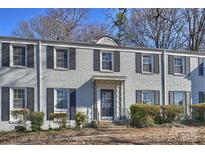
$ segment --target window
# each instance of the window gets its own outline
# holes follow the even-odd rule
[[[179,57],[175,57],[174,60],[174,73],[179,74],[183,74],[183,58]]]
[[[143,103],[148,104],[154,104],[154,92],[152,91],[142,91],[142,99]]]
[[[199,69],[203,72],[201,74],[199,74],[205,76],[205,58],[204,60],[203,58],[202,63],[199,67],[202,67]]]
[[[142,59],[143,65],[143,72],[152,72],[153,60],[153,56],[151,55],[143,55],[143,61]]]
[[[26,56],[25,47],[15,46],[13,46],[13,65],[20,66],[25,66],[25,58]]]
[[[102,70],[113,70],[113,61],[112,63],[113,59],[113,54],[110,52],[102,52],[102,60],[101,64],[102,66]]]
[[[59,68],[68,68],[68,51],[65,49],[56,49],[56,67]]]
[[[68,90],[63,90],[60,89],[56,90],[56,103],[55,107],[56,111],[63,111],[67,110],[68,106]]]
[[[14,89],[13,92],[13,108],[15,109],[24,108],[25,104],[25,93],[24,89]]]
[[[183,106],[183,105],[185,102],[185,93],[183,92],[174,92],[174,104],[177,105]]]

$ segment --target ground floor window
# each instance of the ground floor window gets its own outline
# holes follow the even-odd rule
[[[13,108],[16,109],[24,108],[25,106],[25,90],[23,89],[14,89],[13,92]]]
[[[142,91],[142,99],[143,103],[148,104],[154,104],[154,91]]]
[[[185,92],[183,91],[169,91],[169,104],[171,104],[183,106],[184,103],[185,105]]]
[[[69,99],[69,91],[66,89],[56,89],[56,98],[54,112],[63,112],[67,111],[68,107]]]

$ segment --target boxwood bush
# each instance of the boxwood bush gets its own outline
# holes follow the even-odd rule
[[[192,113],[193,119],[200,121],[204,121],[205,119],[205,103],[202,103],[198,104],[194,104],[190,107],[192,108]]]
[[[44,118],[44,113],[42,112],[32,112],[31,115],[31,127],[32,131],[40,131],[41,129],[42,124],[43,126]]]
[[[62,112],[58,113],[51,113],[51,119],[55,122],[59,123],[61,129],[62,128],[66,128],[67,118],[68,117],[67,114],[68,113]]]
[[[75,116],[76,126],[77,130],[78,129],[82,127],[86,124],[86,119],[87,117],[85,113],[83,112],[77,112]]]
[[[160,123],[160,106],[158,105],[151,105],[139,103],[131,105],[130,109],[131,115],[131,126],[138,127],[143,127],[152,126]]]

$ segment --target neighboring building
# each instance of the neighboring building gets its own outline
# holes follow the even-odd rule
[[[12,130],[16,124],[15,120],[10,116],[10,111],[14,109],[24,108],[28,108],[32,111],[43,111],[45,114],[45,129],[49,124],[49,114],[55,112],[67,112],[72,125],[76,112],[83,111],[87,113],[89,119],[108,120],[112,120],[117,121],[123,119],[128,111],[131,104],[138,102],[143,102],[149,104],[175,104],[185,106],[186,114],[190,114],[189,104],[205,102],[205,53],[197,53],[156,49],[136,48],[119,46],[110,37],[103,37],[95,44],[65,42],[5,37],[0,37],[0,117],[0,130]]]

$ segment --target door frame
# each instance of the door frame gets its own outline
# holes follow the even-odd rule
[[[103,120],[114,120],[114,99],[115,101],[114,96],[115,98],[114,93],[114,89],[100,89],[100,109],[101,115],[100,119]],[[102,116],[102,91],[110,91],[112,94],[112,116]]]

